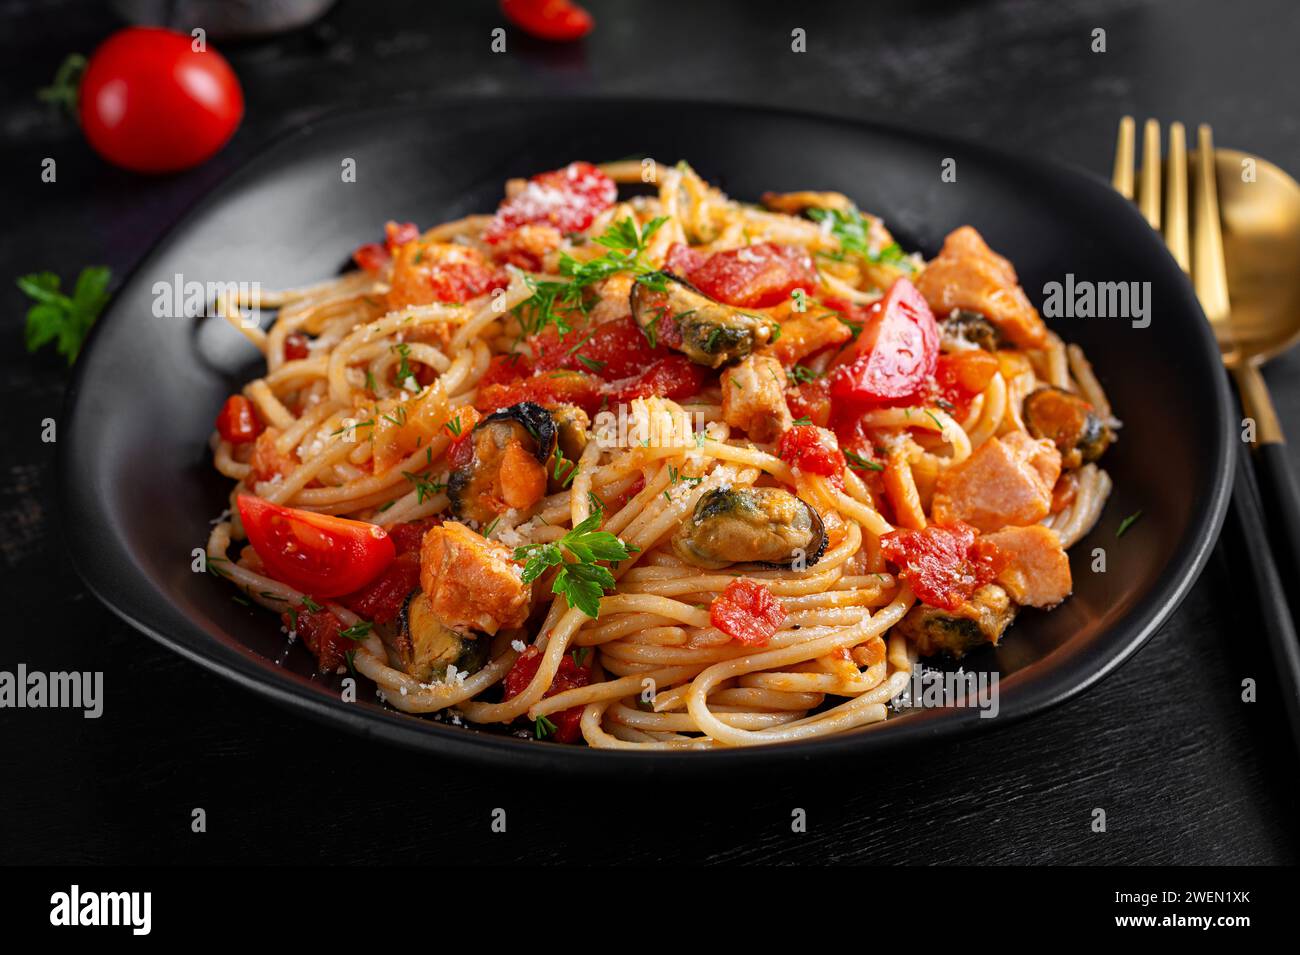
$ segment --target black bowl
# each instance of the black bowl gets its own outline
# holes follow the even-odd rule
[[[335,725],[439,754],[521,766],[650,772],[859,755],[902,743],[1000,725],[1062,701],[1094,684],[1132,654],[1172,612],[1203,566],[1220,526],[1229,494],[1230,404],[1219,353],[1189,284],[1140,215],[1099,180],[1073,171],[927,135],[787,112],[697,103],[600,100],[576,102],[480,102],[383,111],[321,123],[282,141],[214,192],[157,246],[116,294],[78,363],[60,448],[61,497],[74,561],[92,590],[126,621],[176,651],[256,691]],[[1125,426],[1104,461],[1116,487],[1101,522],[1072,552],[1076,593],[1053,613],[1024,612],[1000,647],[966,661],[1001,674],[1000,716],[981,720],[974,709],[918,710],[845,735],[760,749],[664,754],[614,752],[533,742],[489,729],[457,727],[392,711],[362,691],[363,702],[343,703],[334,680],[313,680],[306,650],[287,648],[274,615],[235,604],[229,586],[191,570],[191,550],[202,545],[229,487],[210,467],[206,439],[223,398],[258,370],[258,355],[224,321],[155,317],[155,283],[256,281],[268,288],[311,282],[335,273],[356,245],[375,238],[388,218],[428,224],[495,207],[505,180],[584,158],[597,161],[629,156],[688,159],[702,175],[739,199],[755,200],[764,190],[839,189],[884,218],[905,247],[933,254],[949,229],[968,222],[1013,261],[1036,304],[1050,281],[1150,281],[1155,319],[1144,329],[1116,317],[1051,321],[1058,333],[1086,348]],[[1117,538],[1122,518],[1141,510],[1143,517]],[[1105,550],[1106,572],[1091,571],[1097,547]],[[955,160],[956,182],[940,177],[946,159]],[[342,181],[348,159],[355,163],[356,182]]]

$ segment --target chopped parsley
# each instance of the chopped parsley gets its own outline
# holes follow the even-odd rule
[[[878,462],[865,458],[857,452],[850,450],[845,450],[843,453],[851,469],[857,470],[884,471],[884,466]]]
[[[372,624],[367,621],[359,621],[358,623],[345,629],[339,631],[339,636],[346,638],[355,642],[361,642],[369,635],[372,629]]]
[[[795,364],[787,371],[787,375],[790,380],[791,385],[797,385],[816,380],[822,377],[822,373],[818,372],[799,364]]]
[[[403,471],[401,475],[413,485],[417,493],[417,504],[422,504],[425,500],[433,497],[445,490],[447,485],[422,474]]]
[[[1141,518],[1143,511],[1139,510],[1123,519],[1118,528],[1115,535],[1117,539],[1123,535],[1129,528]]]
[[[400,356],[400,361],[396,376],[396,381],[401,387],[408,378],[414,380],[415,375],[410,366],[409,362],[410,346],[405,343],[400,343],[392,346],[392,350]]]
[[[863,214],[854,206],[847,209],[832,209],[810,208],[807,213],[817,223],[830,223],[830,232],[838,241],[842,251],[838,253],[824,254],[831,258],[842,259],[846,253],[857,255],[869,263],[891,265],[911,273],[912,267],[905,253],[897,242],[892,242],[876,251],[871,250],[870,235],[872,218]]]
[[[637,281],[657,290],[662,290],[665,281],[657,268],[645,260],[644,255],[649,240],[666,221],[666,217],[657,217],[641,228],[630,216],[613,224],[593,241],[609,250],[602,256],[586,261],[577,260],[567,254],[561,253],[559,271],[569,281],[538,281],[529,277],[525,279],[534,294],[515,308],[515,313],[529,334],[536,334],[549,324],[553,324],[562,335],[573,329],[568,319],[576,313],[585,314],[590,307],[584,292],[594,284],[621,272],[633,272]]]

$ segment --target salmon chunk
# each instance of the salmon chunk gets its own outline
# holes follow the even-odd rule
[[[1055,531],[1040,525],[1020,527],[1007,527],[994,533],[985,535],[983,539],[995,545],[1000,556],[1006,560],[1006,565],[996,579],[1018,604],[1050,609],[1071,594],[1072,580],[1068,558]]]
[[[793,424],[793,420],[785,400],[786,375],[781,363],[772,357],[763,355],[750,355],[737,365],[726,370],[721,377],[723,417],[727,424],[744,430],[750,439],[761,442],[772,442]]]
[[[1036,440],[1021,432],[1013,432],[1000,438],[992,438],[979,447],[969,458],[941,473],[936,482],[932,505],[934,523],[946,525],[961,520],[986,533],[1011,525],[1023,526],[1037,523],[1049,513],[1052,489],[1060,475],[1061,457],[1053,442],[1045,439]]]
[[[977,231],[969,226],[962,226],[948,235],[939,255],[930,263],[915,284],[937,316],[944,316],[956,309],[970,310],[981,314],[991,322],[1007,341],[1024,348],[1045,348],[1048,343],[1046,326],[1019,284],[1015,270],[1009,261],[991,250]]]
[[[521,580],[522,568],[511,561],[511,551],[502,545],[488,540],[459,522],[446,522],[427,531],[422,541],[420,580],[421,588],[430,600],[432,611],[447,627],[458,630],[475,629],[491,634],[502,628],[519,627],[527,620],[532,589]]]
[[[791,365],[826,347],[843,344],[851,338],[852,330],[832,312],[817,312],[793,313],[780,324],[781,332],[775,341],[763,347],[760,354],[773,356],[783,365]]]

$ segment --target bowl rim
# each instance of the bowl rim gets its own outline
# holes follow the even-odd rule
[[[588,774],[617,773],[636,776],[742,770],[827,761],[867,750],[886,750],[1003,729],[1088,691],[1124,663],[1169,619],[1202,573],[1222,529],[1233,483],[1231,397],[1226,374],[1213,374],[1208,391],[1219,427],[1208,430],[1214,441],[1204,460],[1211,465],[1210,493],[1184,528],[1181,543],[1150,593],[1157,595],[1148,608],[1136,608],[1094,638],[1112,645],[1097,667],[1059,666],[1024,682],[988,727],[972,709],[931,711],[896,718],[843,734],[767,746],[691,751],[638,751],[557,745],[446,723],[377,706],[357,707],[320,692],[309,692],[257,661],[201,634],[179,635],[162,632],[117,598],[105,566],[85,544],[90,535],[74,535],[67,517],[84,488],[76,480],[74,441],[66,437],[57,443],[55,467],[63,541],[76,571],[93,594],[124,622],[177,654],[277,704],[320,722],[408,749],[474,763],[525,771],[566,770]],[[209,187],[165,227],[126,274],[102,312],[106,319],[147,262],[167,246],[188,222],[221,203],[229,189],[277,165],[289,145],[330,129],[386,116],[416,116],[490,106],[512,108],[557,104],[741,112],[756,116],[809,121],[918,143],[939,144],[1008,169],[1031,170],[1093,193],[1096,202],[1132,216],[1163,254],[1172,278],[1183,282],[1182,300],[1174,311],[1190,311],[1197,320],[1188,340],[1209,368],[1221,368],[1220,351],[1189,282],[1135,207],[1112,190],[1108,182],[1091,171],[1044,158],[1014,155],[985,145],[897,123],[855,118],[828,112],[713,100],[618,95],[565,97],[517,96],[496,98],[444,97],[383,107],[332,111],[274,135],[255,153]],[[65,394],[61,415],[75,436],[75,412],[103,321],[92,326]]]

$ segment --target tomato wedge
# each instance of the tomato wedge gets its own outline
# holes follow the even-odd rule
[[[832,398],[858,409],[907,404],[918,398],[935,372],[940,344],[938,327],[930,308],[915,286],[905,278],[899,278],[883,298],[879,312],[859,336],[854,359],[834,372],[831,387]]]
[[[237,502],[242,522],[249,541],[271,577],[312,596],[322,598],[335,597],[358,590],[379,576],[395,558],[396,551],[393,541],[383,529],[369,523],[324,515],[278,505],[250,495],[240,495]]]

